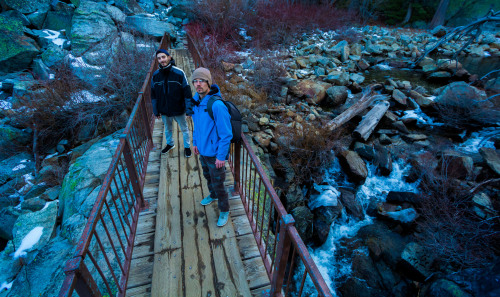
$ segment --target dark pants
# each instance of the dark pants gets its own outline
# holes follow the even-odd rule
[[[210,196],[214,199],[218,199],[218,207],[221,212],[229,212],[228,195],[224,188],[225,175],[225,167],[220,168],[216,168],[215,162],[217,157],[208,157],[200,155],[200,159],[202,166],[203,174],[207,181],[208,187],[210,192]]]

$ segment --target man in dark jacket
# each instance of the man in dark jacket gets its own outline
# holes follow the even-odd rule
[[[191,157],[189,129],[186,120],[186,115],[190,116],[193,114],[191,106],[192,95],[190,86],[183,71],[179,68],[175,66],[175,61],[166,50],[161,49],[156,52],[156,57],[159,63],[159,69],[154,72],[151,83],[151,97],[154,115],[159,119],[161,118],[165,127],[166,146],[161,152],[162,154],[166,153],[175,147],[175,143],[172,134],[172,123],[174,119],[177,122],[183,134],[184,150],[185,157]]]
[[[216,84],[212,84],[212,78],[209,70],[205,68],[197,68],[192,75],[192,81],[197,93],[193,96],[194,110],[193,120],[194,124],[193,135],[193,150],[196,155],[200,154],[200,159],[204,177],[206,178],[210,194],[201,201],[201,205],[207,205],[217,200],[220,213],[217,226],[222,227],[228,222],[229,214],[229,210],[228,195],[224,188],[225,174],[225,161],[229,155],[230,143],[232,138],[231,117],[225,104],[220,100],[214,101],[212,106],[213,116],[213,120],[210,116],[207,110],[207,103],[212,96],[221,97],[220,89]]]

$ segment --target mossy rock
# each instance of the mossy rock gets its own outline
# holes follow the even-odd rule
[[[28,37],[24,36],[23,27],[21,20],[0,15],[0,73],[4,72],[7,73],[25,69],[31,63],[33,59],[39,52],[39,50],[34,40]]]
[[[50,10],[50,6],[51,0],[2,0],[2,1],[5,5],[6,6],[16,10],[24,14],[36,12],[34,11],[41,11],[46,12]]]

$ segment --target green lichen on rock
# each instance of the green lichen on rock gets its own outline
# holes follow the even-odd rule
[[[20,12],[25,14],[30,13],[37,11],[42,11],[47,12],[50,8],[50,4],[51,0],[3,0],[6,6],[7,6]]]
[[[9,72],[25,69],[32,61],[33,57],[37,55],[39,51],[34,40],[28,37],[24,36],[22,22],[16,19],[0,15],[0,74],[2,71]]]

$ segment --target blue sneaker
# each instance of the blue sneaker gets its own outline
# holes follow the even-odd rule
[[[210,204],[215,201],[219,199],[213,199],[210,195],[206,197],[200,202],[201,204],[201,205],[205,206]]]
[[[218,219],[217,226],[219,227],[223,227],[228,221],[229,216],[229,212],[220,212],[220,215]]]

